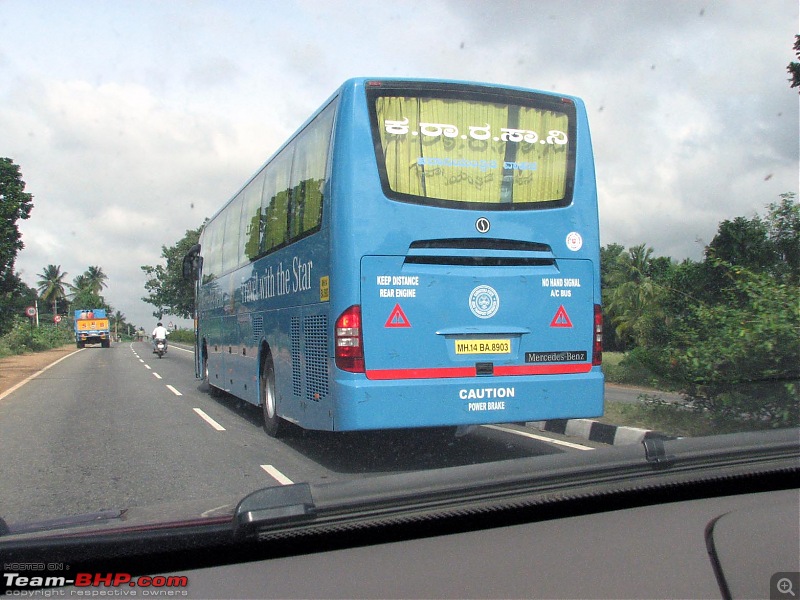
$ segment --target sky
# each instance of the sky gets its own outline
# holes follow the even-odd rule
[[[792,49],[798,26],[798,0],[422,0],[169,0],[0,0],[0,155],[18,164],[35,205],[30,219],[19,222],[25,246],[15,264],[24,281],[33,287],[47,264],[60,264],[70,282],[93,264],[109,275],[104,297],[133,324],[154,327],[153,306],[143,302],[145,276],[140,266],[160,264],[163,245],[171,246],[217,211],[343,81],[352,76],[422,77],[470,80],[553,91],[582,97],[588,109],[597,173],[602,244],[649,245],[657,256],[700,259],[722,220],[761,213],[784,192],[798,193],[799,90],[790,88],[786,65],[796,58]]]

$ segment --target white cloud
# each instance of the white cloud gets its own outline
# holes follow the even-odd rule
[[[22,168],[28,191],[35,195],[31,219],[20,224],[26,248],[16,263],[26,273],[38,273],[46,264],[60,264],[74,277],[91,264],[101,265],[110,277],[117,272],[120,280],[110,279],[110,286],[131,280],[140,280],[134,299],[144,295],[140,265],[158,263],[162,244],[171,245],[189,229],[196,228],[223,203],[267,156],[266,146],[276,147],[280,140],[268,122],[257,124],[176,111],[162,104],[144,87],[137,85],[103,84],[95,86],[83,81],[54,81],[19,89],[36,90],[28,96],[17,91],[12,108],[0,112],[0,130],[8,132],[17,145],[0,145],[0,152],[12,156]],[[147,249],[133,254],[127,251],[136,244]],[[118,299],[121,308],[130,302],[130,296]]]

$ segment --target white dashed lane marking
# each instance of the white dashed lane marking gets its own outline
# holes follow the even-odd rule
[[[261,465],[261,468],[282,485],[290,485],[294,483],[292,480],[287,477],[276,468],[271,465]]]
[[[215,429],[218,431],[225,431],[225,428],[218,423],[201,409],[199,408],[193,408],[194,411],[204,420]]]
[[[266,473],[281,485],[290,485],[294,483],[293,481],[272,465],[266,464],[260,466]],[[193,408],[194,412],[216,431],[226,431],[226,429],[201,409],[199,408]],[[181,392],[171,385],[167,384],[166,386],[171,392],[177,396],[182,396]],[[148,369],[152,371],[152,368],[142,359],[134,353],[142,364]],[[152,373],[155,378],[162,380],[161,375],[153,371]]]

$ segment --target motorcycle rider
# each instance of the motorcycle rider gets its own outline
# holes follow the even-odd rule
[[[152,331],[153,349],[153,353],[156,353],[156,344],[159,340],[163,340],[165,349],[164,351],[166,354],[167,348],[167,343],[166,339],[169,331],[165,328],[161,322],[158,322],[157,327]]]

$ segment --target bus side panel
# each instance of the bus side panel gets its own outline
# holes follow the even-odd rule
[[[235,326],[228,328],[243,350],[234,358],[242,367],[237,369],[246,388],[235,388],[232,393],[254,404],[260,404],[258,381],[262,346],[267,348],[273,362],[278,415],[286,419],[312,429],[331,429],[331,420],[329,383],[331,346],[328,297],[330,276],[327,243],[327,233],[325,229],[252,263],[251,268],[238,271],[239,285],[234,291],[237,316],[232,318]]]
[[[222,317],[218,316],[208,317],[203,320],[204,328],[199,332],[206,345],[206,349],[208,357],[207,361],[208,375],[209,384],[224,390],[224,377],[225,371],[222,334],[223,328]]]
[[[271,316],[273,323],[271,348],[276,381],[277,409],[280,416],[305,428],[328,430],[332,429],[332,400],[330,385],[331,361],[329,355],[329,321],[327,303],[316,303],[305,306],[274,311]]]

